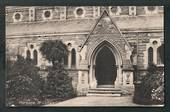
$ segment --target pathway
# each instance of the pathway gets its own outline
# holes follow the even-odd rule
[[[132,97],[130,96],[114,97],[99,97],[91,96],[88,96],[84,97],[77,97],[72,99],[57,103],[58,104],[54,104],[44,105],[46,106],[57,107],[57,106],[61,107],[65,106],[68,107],[83,106],[89,106],[87,107],[92,106],[147,106],[145,105],[139,105],[132,102]]]

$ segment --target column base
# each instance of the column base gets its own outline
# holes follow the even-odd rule
[[[97,87],[97,81],[95,80],[89,84],[89,88],[92,89]]]

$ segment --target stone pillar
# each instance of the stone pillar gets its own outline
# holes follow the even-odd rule
[[[95,69],[96,65],[93,65],[92,74],[93,86],[95,89],[97,86],[97,81],[95,75]]]
[[[133,85],[133,72],[131,71],[124,71],[123,74],[123,85],[125,86],[129,86]]]
[[[119,67],[120,66],[116,65],[117,71],[117,75],[116,79],[114,83],[115,88],[118,87],[119,87],[119,83],[120,79],[119,74],[120,76],[119,71]]]
[[[98,6],[96,7],[95,5],[93,8],[93,17],[99,17],[100,15],[100,7]]]
[[[94,69],[95,65],[91,65],[90,67],[89,76],[89,81],[90,85],[89,83],[90,88],[96,88],[97,84],[97,82],[95,76],[95,70]]]
[[[30,48],[30,55],[31,59],[34,59],[33,52],[32,48],[31,50]]]
[[[78,53],[76,49],[76,68],[79,68],[79,57],[80,59],[79,55],[79,51]]]
[[[34,7],[30,7],[29,10],[29,21],[34,21],[35,19],[35,8]]]
[[[123,71],[123,84],[122,89],[124,94],[133,94],[134,90],[133,77],[133,72],[131,71]]]
[[[60,12],[60,20],[66,20],[66,6],[62,6],[64,7],[61,7]]]
[[[68,68],[71,68],[71,51],[69,51],[68,54]]]
[[[23,56],[25,59],[27,57],[26,53],[27,51],[27,47],[24,47],[24,51]]]
[[[123,85],[123,79],[122,70],[120,65],[118,65],[118,69],[117,67],[118,71],[117,75],[119,75],[119,84],[122,85]]]
[[[89,85],[91,89],[92,87],[92,69],[93,69],[91,64],[90,66],[89,64]]]
[[[41,58],[41,53],[38,49],[37,52],[37,66],[40,66],[42,62],[40,61],[42,61]]]
[[[157,64],[157,47],[154,47],[153,50],[153,63],[156,64]]]
[[[88,91],[89,87],[88,86],[88,78],[87,71],[78,71],[78,82],[77,87],[78,95],[85,95]]]

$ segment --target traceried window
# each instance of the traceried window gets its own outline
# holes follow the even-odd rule
[[[38,63],[38,54],[37,50],[35,50],[33,51],[34,59],[34,64],[37,65]]]
[[[75,67],[76,63],[76,52],[74,48],[71,50],[71,66],[74,67]]]
[[[153,48],[151,46],[148,50],[148,64],[154,63],[153,62]]]
[[[159,47],[158,46],[157,53],[157,63],[158,65],[163,64],[164,64],[164,44],[162,45]]]

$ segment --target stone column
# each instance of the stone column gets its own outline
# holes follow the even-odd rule
[[[68,68],[71,68],[71,52],[69,50],[68,55]]]
[[[27,57],[26,53],[27,51],[27,47],[24,47],[24,52],[23,55],[25,59]]]
[[[95,69],[96,65],[93,65],[92,74],[93,86],[95,89],[97,86],[97,81],[95,75]]]
[[[93,69],[91,64],[90,66],[89,64],[89,85],[91,89],[92,87],[92,69]]]
[[[117,72],[117,76],[114,84],[115,88],[119,86],[119,79],[120,81],[119,77],[120,79],[119,74],[120,76],[119,71],[119,67],[120,66],[116,65]]]
[[[97,82],[95,76],[95,70],[94,69],[95,65],[91,65],[90,68],[89,76],[89,80],[90,84],[89,83],[90,87],[91,88],[96,88],[97,84]]]
[[[66,6],[62,6],[64,7],[61,7],[60,12],[60,20],[65,20],[66,18]]]
[[[37,65],[40,66],[42,62],[41,58],[42,59],[41,53],[38,49],[37,52]]]
[[[119,84],[122,85],[123,83],[123,77],[121,67],[119,64],[117,70],[118,68],[117,72],[118,71],[117,75],[119,75]]]
[[[76,68],[79,68],[79,52],[76,51]]]
[[[33,52],[32,48],[31,50],[30,48],[30,58],[33,59],[34,59]]]
[[[157,64],[157,47],[153,48],[153,63],[156,64]]]

